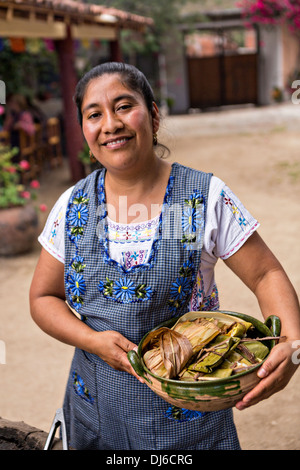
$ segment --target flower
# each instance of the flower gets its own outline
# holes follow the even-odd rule
[[[85,292],[86,290],[86,286],[85,281],[82,275],[77,273],[71,275],[69,281],[69,287],[71,291],[72,294],[77,297],[81,297]]]
[[[170,291],[172,298],[177,300],[181,300],[190,292],[191,284],[191,283],[190,279],[184,277],[180,277],[176,279],[176,280],[172,285]]]
[[[42,204],[39,205],[39,208],[41,212],[43,212],[47,211],[47,205],[42,203]]]
[[[40,184],[37,180],[33,180],[27,185],[22,184],[23,176],[26,172],[30,170],[30,163],[26,160],[22,160],[17,163],[14,162],[14,158],[18,153],[18,149],[7,147],[0,145],[0,209],[3,209],[27,204],[28,202],[37,198],[37,196],[34,190],[39,189]],[[44,212],[47,208],[45,204],[40,204],[39,209]]]
[[[83,204],[79,203],[79,204],[73,206],[70,211],[68,217],[70,224],[77,227],[81,227],[87,223],[88,215],[88,210],[85,204]]]
[[[31,193],[28,191],[22,191],[20,194],[22,198],[26,199],[30,199],[31,197]]]
[[[91,404],[95,401],[89,392],[83,380],[79,374],[75,371],[73,373],[73,386],[76,393],[82,398],[86,401]]]
[[[194,208],[190,206],[186,206],[184,209],[183,216],[182,224],[184,232],[193,233],[201,226],[201,211],[196,208]]]
[[[271,25],[271,26],[286,23],[291,31],[299,34],[300,28],[300,6],[298,1],[292,0],[242,0],[236,4],[241,8],[242,8],[245,21],[248,26],[251,26],[256,24]]]
[[[126,302],[130,302],[130,301],[135,293],[134,283],[130,280],[126,278],[120,278],[120,280],[115,282],[114,291],[115,294],[117,299],[122,301],[126,303]]]
[[[30,165],[28,161],[24,160],[23,160],[21,161],[20,161],[19,165],[21,169],[26,171],[30,169]]]
[[[35,180],[32,180],[30,183],[30,187],[34,189],[36,189],[40,188],[40,184],[39,181]]]

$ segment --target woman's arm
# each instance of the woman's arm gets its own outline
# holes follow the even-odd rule
[[[64,281],[64,265],[57,260],[44,249],[42,249],[41,253],[33,278],[30,290],[30,300],[31,314],[33,319],[41,329],[51,336],[65,343],[99,356],[115,369],[129,372],[140,380],[131,366],[127,358],[127,352],[137,347],[118,332],[112,331],[97,332],[93,330],[72,313],[65,302]]]
[[[285,341],[279,343],[272,350],[270,355],[259,370],[258,374],[262,379],[258,385],[251,391],[236,405],[238,409],[243,409],[260,401],[279,391],[285,387],[296,370],[298,366],[292,362],[292,357],[300,338],[300,314],[299,301],[293,287],[281,265],[257,233],[254,233],[242,247],[232,256],[225,261],[226,265],[253,291],[257,298],[264,318],[274,314],[280,318],[282,326],[281,334],[286,337]]]

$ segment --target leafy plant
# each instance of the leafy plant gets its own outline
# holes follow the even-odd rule
[[[40,183],[36,180],[31,180],[28,187],[22,184],[22,175],[26,174],[30,169],[29,161],[23,160],[18,163],[13,163],[13,157],[18,154],[18,148],[13,148],[2,146],[0,146],[0,209],[8,208],[25,205],[27,203],[31,200],[37,200],[37,195],[36,190],[40,187]],[[40,204],[38,208],[42,211],[46,210],[46,204]]]

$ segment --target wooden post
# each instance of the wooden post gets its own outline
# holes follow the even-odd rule
[[[120,41],[118,37],[116,40],[110,41],[110,51],[111,61],[118,62],[123,62],[122,54],[120,45]]]
[[[69,25],[67,28],[67,37],[62,40],[56,40],[55,43],[59,61],[60,79],[63,103],[63,114],[67,156],[69,161],[71,175],[73,182],[76,182],[84,176],[84,168],[78,157],[78,153],[82,150],[83,144],[83,136],[81,128],[77,120],[77,113],[73,98],[74,93],[77,82],[77,78],[74,65],[75,61],[75,55],[73,41]]]

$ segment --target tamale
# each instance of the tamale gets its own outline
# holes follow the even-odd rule
[[[147,368],[150,370],[155,374],[165,378],[169,375],[168,374],[163,362],[160,350],[160,348],[156,348],[148,350],[145,354],[144,353],[143,359]]]
[[[172,329],[182,334],[187,337],[191,344],[193,349],[193,354],[199,351],[219,334],[221,330],[217,325],[212,322],[205,319],[206,318],[202,318],[194,321],[188,321],[178,322]]]
[[[204,374],[197,379],[199,381],[203,380],[218,379],[226,378],[231,376],[233,372],[233,370],[229,368],[223,368],[219,367],[210,373]]]
[[[252,324],[244,321],[242,322],[238,321],[240,322],[235,322],[229,329],[227,332],[229,335],[242,338],[246,333],[247,333],[248,329],[252,327]]]
[[[225,357],[228,352],[238,344],[239,339],[231,336],[219,334],[215,340],[209,344],[209,348],[204,348],[201,352],[196,361],[188,366],[188,369],[206,373],[210,373],[223,362]]]
[[[240,353],[235,350],[229,352],[229,353],[226,357],[223,364],[218,369],[218,370],[223,368],[227,369],[227,368],[231,369],[233,374],[236,373],[244,371],[242,370],[246,370],[250,367],[253,367],[253,363],[252,363],[243,357]]]
[[[147,345],[149,349],[144,353],[143,358],[147,368],[154,373],[163,377],[172,378],[176,376],[182,369],[193,354],[193,348],[186,336],[176,331],[174,331],[168,328],[163,327],[155,331],[149,337]]]
[[[268,354],[270,349],[266,346],[260,341],[254,340],[250,340],[252,341],[245,341],[241,342],[238,346],[238,350],[241,354],[244,357],[250,361],[250,362],[255,363],[261,362]]]

